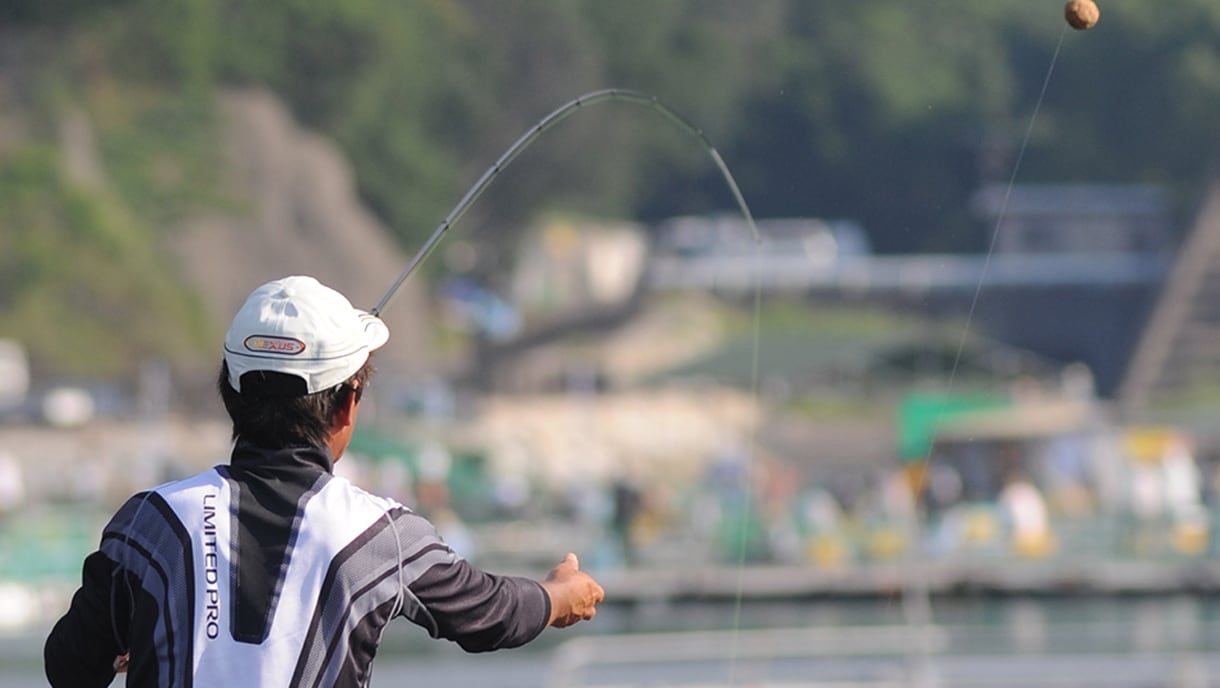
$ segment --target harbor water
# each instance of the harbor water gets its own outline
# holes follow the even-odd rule
[[[390,627],[375,666],[372,686],[419,685],[485,686],[489,688],[604,686],[1107,686],[1220,686],[1220,601],[1209,595],[1159,595],[957,596],[932,598],[928,622],[912,623],[900,597],[789,601],[609,603],[592,624],[564,631],[552,629],[526,648],[469,656],[450,643],[430,639],[422,630],[403,621]],[[45,623],[7,632],[2,641],[0,688],[23,688],[46,685],[41,673],[41,643],[47,629]],[[120,675],[113,685],[125,685]]]

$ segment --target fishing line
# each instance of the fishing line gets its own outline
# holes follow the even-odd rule
[[[742,518],[746,521],[739,533],[734,601],[731,622],[730,650],[728,660],[728,686],[736,686],[736,678],[741,614],[743,606],[746,557],[753,517],[754,465],[757,451],[760,420],[756,414],[749,429],[746,469],[742,478]],[[759,393],[759,372],[761,329],[760,322],[761,300],[762,260],[761,242],[756,242],[754,255],[753,284],[753,321],[751,351],[749,397],[755,401],[756,409],[761,412],[761,401]]]
[[[990,240],[978,281],[975,288],[949,377],[948,386],[952,389],[955,379],[956,373],[980,296],[983,284],[993,256],[1002,225],[1005,220],[1011,195],[1036,122],[1058,59],[1067,29],[1066,25],[1061,31],[1046,74],[1011,173],[991,235]]]
[[[929,558],[926,551],[925,521],[926,515],[920,504],[920,495],[930,477],[933,458],[933,447],[929,447],[924,469],[916,495],[914,526],[915,551],[920,554],[914,575],[910,577],[902,599],[903,616],[914,635],[918,658],[925,663],[915,668],[919,673],[918,679],[926,682],[932,679],[926,672],[931,671],[927,661],[929,653],[925,643],[929,634],[921,632],[931,626],[933,619],[926,565]],[[1061,31],[1012,169],[990,238],[983,264],[974,291],[946,384],[946,393],[951,394],[955,385],[957,372],[1003,223],[1006,218],[1009,202],[1030,140],[1055,69],[1067,29],[1066,25]]]

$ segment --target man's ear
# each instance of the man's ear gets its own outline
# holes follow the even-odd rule
[[[356,409],[358,401],[358,393],[354,387],[345,387],[345,392],[336,409],[332,422],[332,432],[340,430],[355,424],[356,418]]]

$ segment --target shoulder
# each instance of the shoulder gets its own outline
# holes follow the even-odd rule
[[[215,467],[188,477],[163,483],[130,496],[116,512],[111,520],[112,528],[158,512],[167,517],[174,509],[171,503],[181,500],[183,496],[203,488],[215,488],[222,484],[224,480]]]
[[[348,520],[371,524],[375,528],[379,528],[378,520],[391,525],[394,532],[409,541],[423,543],[434,543],[449,551],[448,546],[432,521],[395,499],[373,494],[342,477],[335,476],[331,478],[323,493],[326,509],[332,513],[343,513]]]
[[[391,498],[374,494],[355,484],[343,476],[332,476],[321,491],[329,500],[339,500],[345,502],[349,508],[357,510],[368,510],[378,512],[397,512],[404,511],[411,514],[410,509],[400,502]]]
[[[206,487],[213,487],[223,484],[225,480],[223,472],[227,469],[223,466],[216,466],[190,476],[166,482],[151,488],[145,492],[137,494],[133,499],[145,494],[154,493],[165,497]]]

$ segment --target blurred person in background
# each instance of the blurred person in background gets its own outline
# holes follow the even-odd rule
[[[564,627],[593,617],[605,593],[570,554],[542,580],[484,573],[452,550],[429,522],[395,500],[374,496],[333,474],[332,467],[348,446],[371,373],[370,355],[389,339],[382,320],[353,308],[344,296],[307,276],[272,281],[253,291],[227,332],[218,387],[233,424],[234,444],[229,464],[132,496],[104,529],[100,549],[85,559],[82,584],[44,644],[45,671],[52,686],[105,686],[121,671],[128,671],[127,686],[285,686],[294,685],[364,686],[385,625],[399,615],[474,653],[530,643],[548,626]]]
[[[0,450],[0,520],[9,512],[14,511],[25,503],[26,496],[26,489],[21,465],[17,458],[4,450]]]

